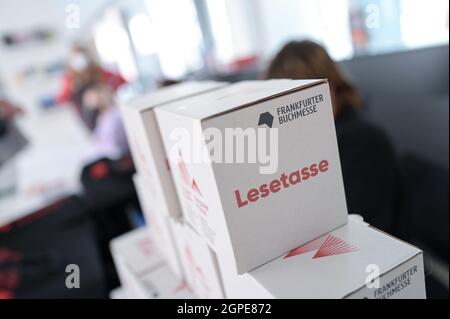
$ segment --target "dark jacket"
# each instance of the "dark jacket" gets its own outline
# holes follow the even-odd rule
[[[0,115],[0,138],[4,135],[6,134],[7,127],[6,123],[6,119],[5,121]]]
[[[382,130],[364,119],[352,107],[345,107],[335,119],[336,129],[348,209],[349,213],[356,213],[362,215],[366,221],[384,231],[389,232],[392,228],[397,208],[398,190],[398,172],[396,158],[393,148],[388,138]]]

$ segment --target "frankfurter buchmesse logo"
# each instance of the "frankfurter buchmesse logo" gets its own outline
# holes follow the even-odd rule
[[[265,113],[261,113],[259,117],[258,126],[264,125],[264,124],[268,126],[270,128],[272,128],[273,122],[274,117],[273,117],[271,113],[267,112],[263,112]]]

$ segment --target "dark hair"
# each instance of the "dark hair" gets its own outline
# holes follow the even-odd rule
[[[327,78],[335,94],[335,113],[339,112],[343,106],[347,105],[358,109],[362,103],[361,97],[352,83],[343,75],[336,62],[333,61],[325,49],[320,45],[312,41],[305,40],[303,41],[293,41],[286,44],[276,55],[271,62],[264,76],[265,79],[275,79],[279,78],[298,79],[322,79]]]
[[[90,51],[85,47],[79,44],[74,44],[71,50],[71,54],[76,53],[81,53],[87,58],[88,62],[88,66],[86,70],[79,72],[72,69],[69,65],[68,72],[74,83],[78,84],[87,85],[90,83],[99,81],[101,77],[102,71],[101,73],[101,68],[94,58]]]

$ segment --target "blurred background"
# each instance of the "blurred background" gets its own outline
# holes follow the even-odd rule
[[[321,44],[359,93],[362,100],[359,116],[383,133],[395,156],[390,165],[395,167],[395,181],[387,180],[385,187],[394,204],[384,215],[365,214],[363,205],[353,207],[372,224],[425,250],[428,297],[448,298],[448,248],[449,78],[449,3],[445,0],[144,0],[66,0],[14,1],[0,0],[0,298],[53,297],[107,297],[110,290],[119,285],[108,247],[110,239],[142,224],[143,220],[131,177],[134,170],[132,161],[124,149],[103,140],[110,119],[97,104],[97,99],[118,105],[133,97],[179,81],[209,79],[233,82],[267,77],[266,71],[271,61],[285,44],[291,41],[310,40]],[[69,290],[63,285],[66,274],[59,269],[72,262],[80,265],[85,275],[83,288]],[[370,152],[375,164],[385,155],[385,149]],[[109,90],[98,89],[99,82]]]

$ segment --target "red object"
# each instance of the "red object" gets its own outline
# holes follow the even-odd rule
[[[14,297],[14,296],[13,292],[12,292],[8,290],[1,290],[0,288],[0,299],[13,299]]]
[[[13,227],[12,224],[6,224],[0,227],[0,233],[4,233],[9,232],[12,228]]]
[[[102,162],[101,162],[94,164],[90,169],[90,173],[91,177],[95,180],[99,180],[105,178],[107,175],[108,177],[109,169],[106,163]]]
[[[56,99],[58,104],[62,104],[70,101],[72,96],[73,90],[73,80],[68,72],[63,77],[61,89]],[[106,85],[110,86],[113,90],[117,90],[120,86],[128,82],[120,75],[120,74],[105,70],[101,69],[101,82]]]
[[[244,69],[249,67],[255,65],[258,59],[258,57],[254,55],[250,55],[252,56],[241,57],[236,59],[230,63],[230,69],[234,71],[236,71]]]
[[[15,227],[19,227],[24,225],[32,221],[49,214],[60,208],[65,203],[66,199],[61,199],[49,205],[30,214],[19,219],[8,224],[6,224],[0,227],[0,233],[6,233],[12,231]]]

